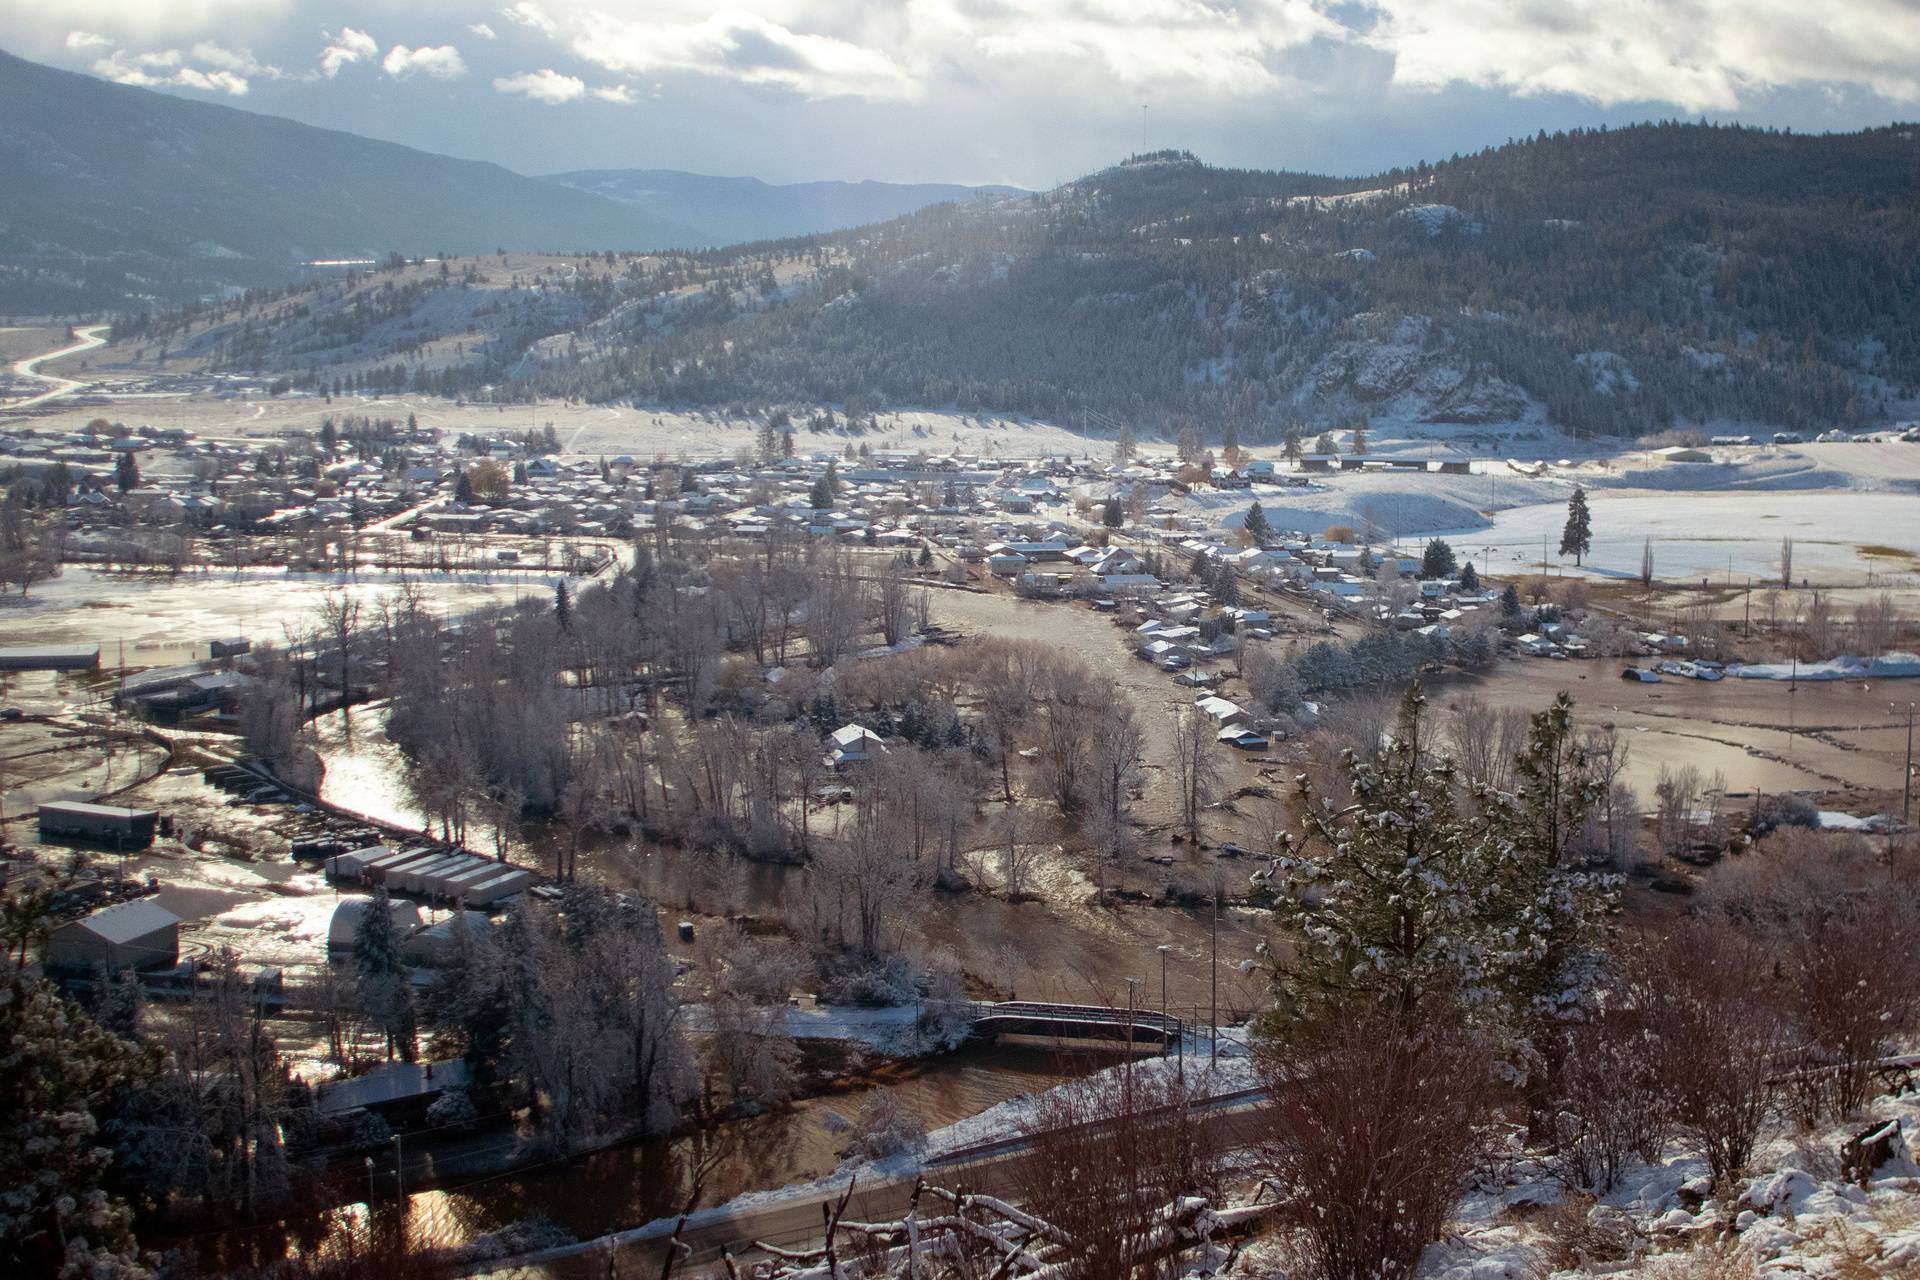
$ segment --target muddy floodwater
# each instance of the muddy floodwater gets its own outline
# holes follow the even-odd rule
[[[1038,1046],[981,1045],[889,1071],[881,1081],[856,1083],[830,1095],[803,1100],[785,1111],[725,1123],[712,1130],[659,1139],[503,1173],[437,1174],[430,1157],[415,1153],[406,1157],[406,1178],[444,1185],[406,1192],[408,1233],[423,1244],[458,1245],[511,1222],[542,1219],[582,1239],[678,1213],[686,1204],[695,1166],[707,1165],[699,1206],[722,1203],[742,1194],[825,1177],[848,1161],[851,1122],[869,1089],[889,1089],[901,1110],[930,1131],[974,1116],[1002,1102],[1111,1063],[1112,1059],[1066,1056]],[[314,1218],[154,1239],[162,1245],[195,1243],[206,1265],[229,1266],[282,1256],[289,1238],[321,1245],[332,1228],[326,1214]],[[352,1168],[341,1174],[341,1185],[386,1219],[397,1203],[393,1152],[378,1152],[370,1180]],[[468,1157],[513,1154],[518,1141],[509,1133],[479,1134],[460,1151]]]
[[[1649,804],[1661,769],[1691,765],[1706,775],[1721,772],[1731,793],[1807,792],[1823,795],[1823,807],[1854,806],[1863,811],[1897,803],[1905,757],[1907,702],[1920,697],[1920,680],[1783,681],[1726,679],[1712,683],[1669,676],[1656,686],[1622,681],[1623,659],[1567,661],[1520,659],[1505,663],[1486,679],[1451,682],[1433,691],[1437,707],[1475,693],[1492,705],[1536,711],[1561,690],[1570,693],[1583,724],[1612,724],[1630,749],[1625,779]]]

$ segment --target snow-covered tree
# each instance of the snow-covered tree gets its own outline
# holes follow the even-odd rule
[[[155,1055],[105,1030],[50,986],[12,967],[0,988],[0,1273],[21,1276],[62,1276],[73,1280],[143,1276],[132,1235],[130,1210],[103,1186],[111,1157],[98,1120],[117,1093],[153,1075]]]

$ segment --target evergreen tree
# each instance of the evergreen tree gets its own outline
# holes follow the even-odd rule
[[[1503,619],[1511,621],[1519,618],[1522,612],[1522,606],[1516,584],[1509,582],[1503,590],[1500,599],[1500,603]]]
[[[1478,574],[1472,562],[1467,562],[1461,569],[1458,581],[1460,591],[1464,594],[1470,594],[1477,593],[1480,589],[1480,582]]]
[[[1424,550],[1420,574],[1423,579],[1448,579],[1454,574],[1457,564],[1455,552],[1446,541],[1437,538],[1429,541]]]
[[[1368,451],[1367,424],[1364,418],[1356,421],[1352,429],[1352,439],[1350,452],[1355,455],[1365,455]]]
[[[1639,577],[1642,586],[1650,586],[1653,580],[1654,572],[1654,560],[1650,536],[1645,539],[1643,546],[1643,552]]]
[[[1282,437],[1283,457],[1287,460],[1296,462],[1303,456],[1303,434],[1300,426],[1296,423],[1290,423],[1284,428]]]
[[[1331,433],[1323,432],[1315,442],[1314,453],[1321,456],[1332,456],[1338,453],[1337,445]]]
[[[825,470],[816,480],[811,488],[809,500],[812,507],[816,510],[830,510],[834,505],[838,489],[836,470],[833,462],[829,461]]]
[[[125,493],[139,486],[141,482],[139,467],[131,450],[119,453],[115,466],[115,483],[120,492]]]
[[[387,1055],[411,1062],[417,1058],[417,1022],[409,971],[400,953],[400,940],[394,930],[388,892],[379,888],[354,932],[354,960],[357,992],[361,1011],[385,1034]]]
[[[1102,511],[1102,522],[1105,527],[1112,528],[1121,528],[1124,523],[1124,510],[1120,499],[1116,496],[1110,496],[1103,506]]]
[[[1116,431],[1113,449],[1113,459],[1116,463],[1124,465],[1134,458],[1136,450],[1136,441],[1132,428],[1123,422]]]
[[[1276,1010],[1263,1021],[1262,1033],[1280,1040],[1310,1042],[1364,1001],[1404,1018],[1431,1004],[1482,1008],[1505,984],[1497,957],[1511,945],[1499,910],[1517,859],[1512,840],[1500,827],[1497,805],[1463,809],[1452,764],[1434,755],[1436,733],[1426,723],[1426,699],[1416,683],[1403,698],[1395,731],[1376,757],[1367,760],[1349,749],[1343,759],[1354,799],[1339,812],[1323,805],[1304,776],[1301,783],[1302,830],[1282,835],[1282,853],[1255,880],[1276,891],[1276,914],[1296,942],[1288,956],[1271,964]]]
[[[98,1120],[119,1094],[153,1076],[158,1064],[152,1054],[104,1029],[49,985],[12,966],[0,994],[0,1178],[0,1273],[19,1276],[111,1277],[122,1280],[147,1274],[138,1267],[129,1208],[105,1188],[111,1157]]]
[[[462,469],[456,476],[454,497],[457,503],[464,505],[471,505],[474,499],[472,484],[466,470]]]
[[[563,633],[572,634],[572,604],[568,585],[566,579],[562,578],[556,581],[554,607],[556,623]]]
[[[1587,500],[1583,487],[1576,486],[1569,499],[1567,517],[1559,547],[1559,555],[1574,554],[1578,566],[1591,547],[1591,518]]]
[[[1269,524],[1260,503],[1256,499],[1250,506],[1244,520],[1243,527],[1256,546],[1264,546],[1271,533]]]

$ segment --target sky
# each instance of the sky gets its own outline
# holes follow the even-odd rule
[[[788,181],[828,178],[1000,182],[1041,189],[1098,169],[1140,149],[1186,148],[1213,164],[1354,175],[1475,150],[1539,131],[1656,119],[1715,119],[1819,132],[1920,119],[1920,0],[731,0],[406,0],[0,0],[0,47],[55,66],[540,174],[580,168],[660,167]]]

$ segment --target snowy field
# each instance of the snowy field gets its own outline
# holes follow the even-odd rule
[[[1488,528],[1469,525],[1433,526],[1420,535],[1449,537],[1461,553],[1495,572],[1539,571],[1544,543],[1547,563],[1558,571],[1619,580],[1637,579],[1645,540],[1652,537],[1656,577],[1664,581],[1760,581],[1778,577],[1782,539],[1792,536],[1794,576],[1816,585],[1913,586],[1920,571],[1920,496],[1887,492],[1661,492],[1598,490],[1591,492],[1593,547],[1581,568],[1556,554],[1566,517],[1564,500],[1498,510]]]
[[[379,601],[400,584],[403,574],[373,570],[351,574],[291,573],[278,568],[218,569],[176,576],[109,573],[91,567],[68,565],[59,577],[35,584],[27,598],[9,594],[0,604],[0,645],[99,643],[103,665],[114,666],[124,644],[128,666],[149,666],[205,657],[210,639],[243,634],[259,642],[284,643],[287,629],[302,633],[316,626],[319,600],[327,590],[344,590],[362,605],[362,617],[370,620]],[[469,573],[404,575],[424,588],[432,605],[451,614],[527,596],[552,597],[554,576],[533,572],[489,571]]]

